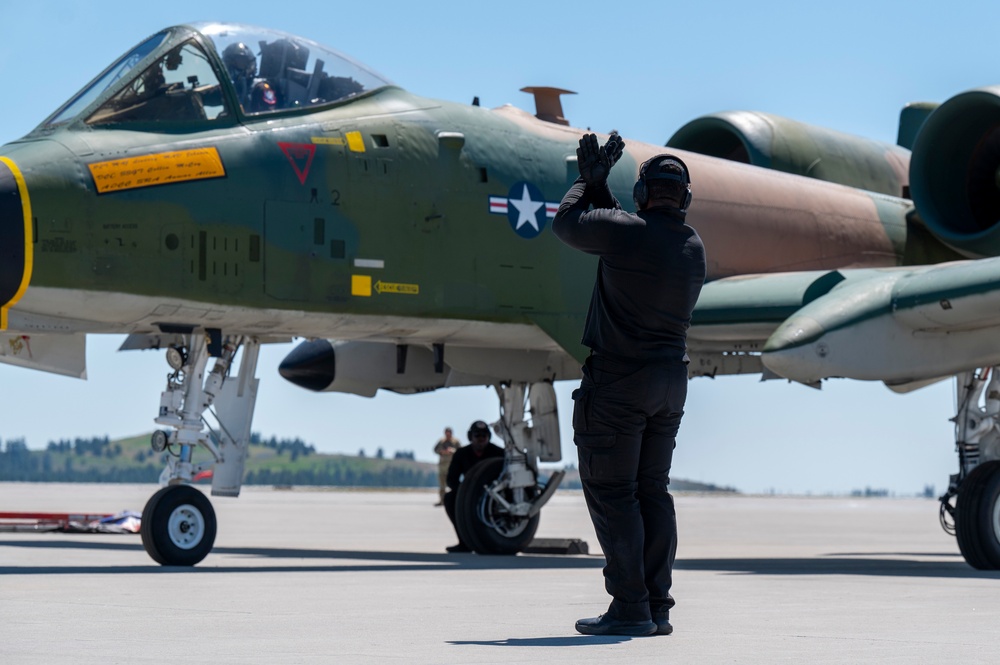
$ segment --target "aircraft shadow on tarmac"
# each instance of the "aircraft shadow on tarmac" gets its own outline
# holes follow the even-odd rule
[[[482,556],[471,554],[450,554],[444,553],[335,550],[258,547],[215,547],[212,551],[212,558],[195,568],[160,566],[154,564],[138,566],[0,566],[0,575],[23,574],[57,574],[163,572],[302,572],[359,572],[512,569],[590,569],[603,567],[603,556],[554,556],[548,555]],[[130,551],[146,556],[141,544],[100,541],[72,540],[23,541],[0,541],[0,547],[15,547],[44,549]],[[211,565],[220,557],[240,557],[241,566]],[[272,565],[241,565],[252,559],[267,560],[285,560],[286,563]],[[342,564],[324,564],[318,562],[332,560],[345,560]],[[317,561],[317,564],[303,563],[304,559]]]
[[[0,575],[166,572],[218,573],[223,572],[356,572],[541,569],[589,569],[603,567],[604,561],[600,555],[579,556],[526,555],[512,556],[482,556],[467,554],[306,549],[271,547],[215,547],[206,564],[196,567],[165,567],[151,564],[122,566],[0,566]],[[813,558],[725,558],[677,559],[676,570],[766,575],[864,575],[894,577],[971,578],[1000,579],[1000,571],[978,571],[968,566],[955,552],[924,552],[920,553],[839,553]],[[70,539],[52,539],[0,541],[0,547],[33,548],[40,550],[99,550],[135,553],[145,558],[141,543],[89,540],[84,536]],[[226,565],[224,557],[240,557],[240,565]],[[246,564],[255,560],[275,560],[274,564],[264,565]],[[914,560],[929,557],[954,560]],[[339,560],[344,562],[331,564],[328,560]]]
[[[525,647],[555,647],[578,646],[593,646],[623,643],[633,639],[632,637],[607,635],[601,636],[573,635],[575,636],[562,636],[538,638],[511,638],[500,640],[470,641],[447,641],[448,644],[456,646],[502,646]]]

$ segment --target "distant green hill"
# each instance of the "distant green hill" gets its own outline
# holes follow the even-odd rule
[[[155,454],[149,447],[149,434],[112,441],[108,437],[50,442],[45,450],[29,450],[22,440],[7,440],[0,450],[0,481],[57,482],[156,482],[170,453]],[[255,434],[245,465],[245,483],[267,485],[313,485],[399,487],[437,487],[437,465],[406,459],[392,459],[316,453],[314,448],[298,439],[263,439]]]
[[[399,454],[394,458],[382,458],[379,450],[374,457],[316,453],[314,447],[298,439],[265,439],[254,433],[245,465],[245,485],[307,485],[369,487],[437,487],[437,464],[412,460],[412,454]],[[170,453],[155,454],[149,447],[149,434],[116,440],[100,437],[50,442],[45,450],[29,450],[23,440],[11,439],[0,445],[0,481],[45,482],[156,483]],[[707,484],[673,480],[670,489],[681,491],[736,491]],[[580,489],[579,474],[570,463],[562,488]]]

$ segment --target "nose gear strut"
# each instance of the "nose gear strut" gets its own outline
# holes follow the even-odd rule
[[[224,339],[217,330],[211,339],[204,333],[196,331],[184,336],[182,342],[173,344],[166,353],[172,372],[167,378],[167,386],[161,395],[159,413],[155,422],[165,428],[153,433],[151,446],[156,453],[167,449],[171,454],[159,480],[166,486],[150,499],[143,513],[142,528],[144,547],[153,559],[165,565],[195,565],[210,552],[215,538],[215,516],[211,504],[201,491],[189,486],[197,474],[212,470],[212,496],[239,496],[258,383],[255,375],[260,343],[255,338],[239,337]],[[194,452],[199,447],[208,451],[212,459],[197,463],[193,462]],[[239,350],[243,350],[237,375],[231,376],[234,360]],[[205,418],[206,410],[213,413],[218,427],[213,428]],[[214,356],[212,369],[206,372],[209,359]]]

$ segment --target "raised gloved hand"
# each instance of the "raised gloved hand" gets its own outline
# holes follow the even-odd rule
[[[607,143],[603,146],[603,150],[609,162],[609,169],[614,166],[621,157],[623,153],[625,142],[617,132],[613,131],[610,135]]]
[[[600,146],[596,135],[591,133],[581,137],[577,151],[578,165],[581,176],[588,186],[603,186],[607,179],[611,169],[621,156],[624,148],[624,142],[617,133],[612,133],[604,147]]]

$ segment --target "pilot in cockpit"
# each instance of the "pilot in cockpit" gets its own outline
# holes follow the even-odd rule
[[[234,86],[240,103],[244,110],[249,113],[258,113],[274,110],[282,107],[277,90],[266,80],[257,78],[257,60],[250,48],[240,41],[226,47],[221,55]]]

